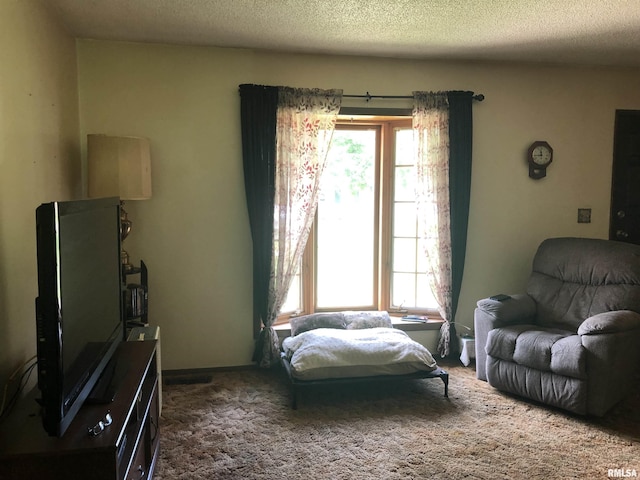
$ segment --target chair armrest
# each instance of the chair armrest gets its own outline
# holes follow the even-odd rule
[[[534,321],[537,309],[535,301],[529,295],[523,294],[513,296],[509,299],[502,301],[492,300],[488,298],[478,301],[474,314],[474,325],[476,353],[476,374],[477,378],[486,381],[486,361],[487,357],[485,348],[489,330],[509,324],[519,324],[534,323]]]
[[[611,406],[628,392],[633,379],[640,368],[640,314],[632,311],[623,310],[601,313],[588,318],[579,326],[578,333],[587,356],[588,391],[587,395],[588,403],[588,410],[591,414],[602,416]]]
[[[578,327],[578,335],[592,335],[616,333],[628,331],[636,329],[640,329],[640,314],[636,312],[628,310],[620,310],[600,313],[588,318]]]
[[[493,324],[492,328],[498,327],[507,324],[521,324],[534,323],[537,310],[536,304],[532,297],[526,294],[513,295],[510,299],[501,301],[493,300],[487,298],[477,301],[478,310],[485,314],[484,317]]]

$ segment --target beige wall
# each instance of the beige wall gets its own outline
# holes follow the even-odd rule
[[[344,89],[344,93],[406,95],[415,90],[465,89],[485,94],[486,101],[474,105],[474,162],[467,262],[457,321],[470,326],[476,299],[498,292],[512,293],[523,290],[536,244],[546,237],[568,235],[607,238],[614,115],[616,109],[640,109],[640,71],[495,64],[475,64],[264,53],[245,50],[81,41],[78,45],[82,145],[88,133],[143,135],[151,138],[154,197],[147,202],[129,202],[134,228],[126,243],[135,261],[142,257],[150,268],[150,321],[163,329],[163,368],[176,369],[250,364],[252,347],[251,328],[251,252],[242,173],[238,84],[248,83]],[[543,181],[530,180],[524,155],[533,140],[547,140],[554,148],[554,161]],[[577,208],[593,208],[592,224],[577,224]],[[390,106],[389,100],[377,100],[371,105]]]
[[[4,385],[7,375],[36,353],[34,299],[37,293],[35,234],[35,209],[40,203],[77,197],[81,195],[76,53],[74,39],[67,35],[36,0],[1,0],[0,5],[0,363],[0,385]]]
[[[523,289],[535,247],[542,238],[560,235],[607,237],[614,109],[640,109],[640,70],[589,69],[496,64],[473,64],[262,53],[243,50],[83,41],[75,43],[36,0],[6,0],[0,3],[0,113],[0,380],[35,353],[34,297],[37,293],[34,208],[42,202],[82,197],[82,165],[87,133],[146,135],[152,142],[154,198],[127,204],[135,228],[125,244],[136,262],[142,257],[150,268],[151,323],[162,326],[163,368],[174,369],[250,364],[253,342],[251,336],[251,250],[242,176],[238,84],[251,83],[345,89],[345,93],[407,95],[413,90],[469,89],[486,95],[486,101],[474,105],[474,163],[467,263],[457,321],[470,325],[476,299],[501,291],[509,293]],[[556,155],[546,180],[529,180],[523,154],[530,143],[538,139],[550,141]],[[576,224],[578,207],[593,208],[592,224]],[[391,106],[391,101],[374,101],[376,106]]]

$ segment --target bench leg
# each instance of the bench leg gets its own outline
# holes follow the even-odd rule
[[[447,372],[443,372],[440,376],[444,384],[444,396],[447,397],[448,397],[448,391],[449,375]]]

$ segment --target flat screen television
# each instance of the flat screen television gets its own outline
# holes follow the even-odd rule
[[[100,379],[118,346],[125,339],[122,309],[122,283],[120,253],[120,202],[118,198],[107,198],[41,204],[36,210],[38,292],[36,303],[38,379],[43,427],[50,436],[62,436]]]

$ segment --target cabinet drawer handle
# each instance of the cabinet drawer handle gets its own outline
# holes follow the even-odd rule
[[[145,473],[146,473],[142,465],[139,465],[137,468],[137,472],[139,473],[139,477],[137,478],[141,479],[145,478]]]

